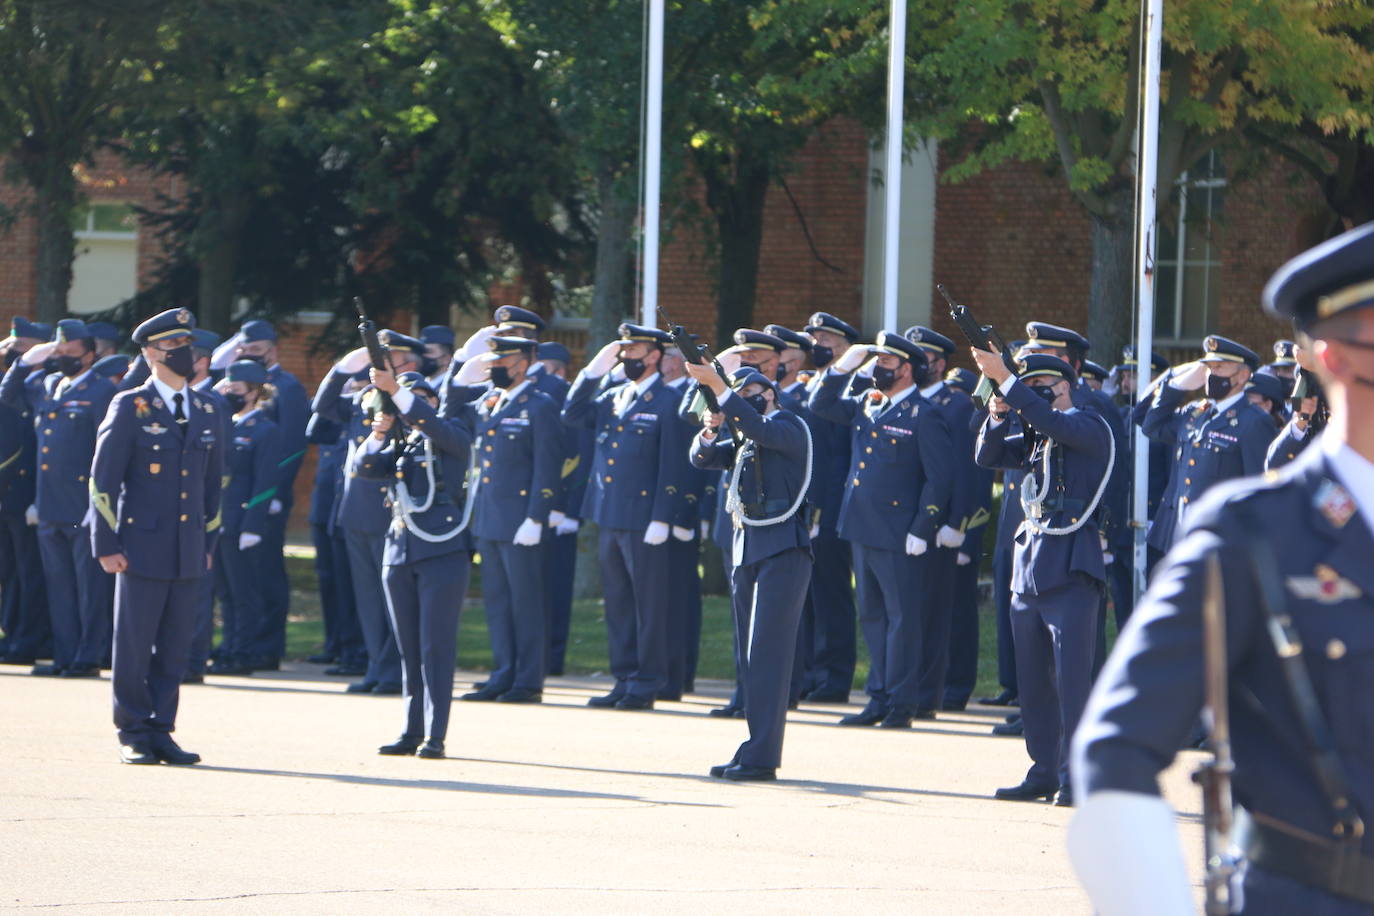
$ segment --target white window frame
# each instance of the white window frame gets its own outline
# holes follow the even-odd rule
[[[1173,257],[1159,257],[1157,267],[1174,267],[1173,310],[1167,325],[1158,336],[1163,346],[1190,346],[1201,343],[1204,335],[1193,337],[1178,334],[1184,325],[1185,309],[1184,292],[1189,271],[1203,270],[1205,298],[1199,306],[1207,313],[1220,308],[1219,281],[1223,263],[1213,230],[1221,209],[1214,204],[1214,190],[1228,187],[1228,180],[1224,173],[1219,176],[1220,160],[1216,152],[1211,150],[1208,154],[1208,171],[1212,177],[1192,179],[1188,171],[1182,172],[1175,184],[1178,190],[1178,209]],[[1188,214],[1191,195],[1200,191],[1205,197],[1208,233],[1206,258],[1186,258],[1189,228]],[[1155,320],[1159,323],[1158,306]]]

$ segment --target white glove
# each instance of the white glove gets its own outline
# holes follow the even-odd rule
[[[642,542],[651,546],[656,546],[664,544],[668,539],[670,531],[669,525],[665,522],[653,521],[648,525]]]
[[[261,536],[257,534],[249,532],[242,532],[239,537],[238,542],[238,549],[242,551],[250,549],[258,545],[262,540]]]
[[[700,525],[701,537],[707,540],[710,536],[712,522],[708,519],[702,519]]]
[[[1101,791],[1080,800],[1067,832],[1068,853],[1079,879],[1101,916],[1180,916],[1194,912],[1190,884],[1181,849],[1174,815],[1168,804],[1156,796],[1121,791]],[[1122,861],[1131,863],[1128,868],[1121,868]]]
[[[576,534],[580,528],[580,520],[572,518],[565,518],[557,524],[556,534],[560,536]]]
[[[957,548],[962,546],[965,540],[965,533],[945,524],[938,531],[936,537],[936,546],[943,548]]]
[[[717,358],[727,375],[733,374],[742,364],[742,356],[743,350],[739,350],[734,348],[731,348],[717,355]]]
[[[550,528],[556,528],[566,519],[566,515],[562,511],[556,510],[551,510],[548,516],[548,524]]]
[[[365,347],[360,347],[345,354],[335,365],[335,370],[348,375],[352,375],[371,366],[370,355]]]
[[[272,499],[269,505],[269,515],[276,515],[281,513],[283,509],[283,503],[278,499]]]
[[[1207,370],[1205,364],[1197,361],[1180,367],[1169,377],[1169,386],[1179,390],[1198,390],[1205,384]]]
[[[674,538],[683,542],[688,542],[692,540],[693,536],[693,531],[689,528],[675,525],[671,527],[671,533]]]
[[[868,345],[855,344],[849,347],[843,355],[834,363],[834,367],[837,372],[846,373],[852,372],[865,362],[871,355],[872,348]]]
[[[487,379],[491,361],[478,356],[464,361],[452,378],[451,384],[457,386],[468,387],[482,384]]]
[[[527,518],[520,525],[514,537],[514,545],[519,546],[535,546],[540,542],[542,527],[540,523],[532,519]]]
[[[20,357],[20,361],[23,365],[30,366],[38,365],[51,356],[58,346],[58,342],[52,341],[33,346]]]
[[[210,368],[216,370],[224,370],[235,360],[238,348],[244,341],[242,332],[238,332],[218,346],[212,353]]]
[[[614,383],[623,382],[627,380],[627,376],[625,375],[623,363],[617,361],[607,374],[607,378]]]
[[[27,525],[32,526],[36,526],[38,523],[38,517],[35,505],[30,505],[25,511],[25,520]]]
[[[608,372],[617,364],[621,350],[621,344],[618,340],[605,344],[589,362],[583,371],[590,377],[599,377],[604,375]]]
[[[488,351],[487,341],[497,333],[497,328],[494,324],[477,329],[454,355],[455,359],[467,361]]]
[[[973,561],[970,555],[961,551],[957,554],[956,561],[956,566],[964,566],[968,565]]]
[[[820,530],[820,526],[818,522],[810,527],[808,534],[810,539],[814,540],[818,537]]]
[[[927,541],[912,534],[908,534],[906,538],[905,547],[905,551],[908,555],[915,556],[922,556],[928,549],[928,545]]]

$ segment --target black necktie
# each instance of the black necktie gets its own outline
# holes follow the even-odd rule
[[[179,392],[174,394],[173,400],[175,405],[174,410],[175,421],[179,424],[184,425],[187,421],[187,417],[185,413],[183,403],[184,395]]]

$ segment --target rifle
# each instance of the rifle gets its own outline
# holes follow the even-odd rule
[[[728,386],[729,381],[722,366],[713,354],[703,345],[693,342],[683,326],[672,323],[664,310],[660,306],[658,312],[667,327],[675,345],[682,353],[686,361],[695,365],[704,365],[709,361],[717,374]],[[697,385],[697,391],[708,412],[724,414],[713,391],[705,386]],[[743,443],[743,437],[733,426],[727,417],[725,423],[732,440],[737,447]]]
[[[978,349],[991,352],[1000,352],[1005,366],[1014,376],[1019,371],[1010,348],[991,325],[981,325],[967,306],[957,302],[943,284],[937,284],[936,288],[945,299],[949,307],[951,317],[972,346]],[[983,376],[975,390],[974,396],[987,403],[993,394],[991,382]]]
[[[1231,753],[1227,683],[1225,612],[1220,564],[1217,553],[1208,557],[1203,605],[1203,638],[1205,691],[1210,729],[1211,759],[1201,764],[1191,777],[1201,787],[1204,800],[1205,914],[1230,914],[1230,881],[1238,867],[1231,850],[1231,840],[1233,811],[1231,781],[1234,765]]]
[[[370,361],[373,368],[386,371],[390,369],[387,359],[388,350],[381,342],[374,322],[368,317],[361,297],[354,297],[353,301],[360,320],[358,330],[364,346],[368,352]],[[372,393],[376,397],[364,398],[364,406],[367,412],[369,423],[379,413],[389,416],[393,418],[390,434],[398,447],[404,442],[405,434],[401,428],[400,413],[389,394],[374,388]]]

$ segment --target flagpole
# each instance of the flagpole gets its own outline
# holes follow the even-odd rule
[[[646,86],[645,165],[644,192],[645,200],[643,262],[643,294],[641,324],[648,327],[657,327],[660,232],[664,29],[665,0],[649,0],[648,59]]]
[[[901,180],[903,156],[903,108],[905,61],[906,0],[892,0],[890,20],[887,129],[884,180],[885,190],[882,328],[891,331],[898,331],[898,288],[900,257]]]

